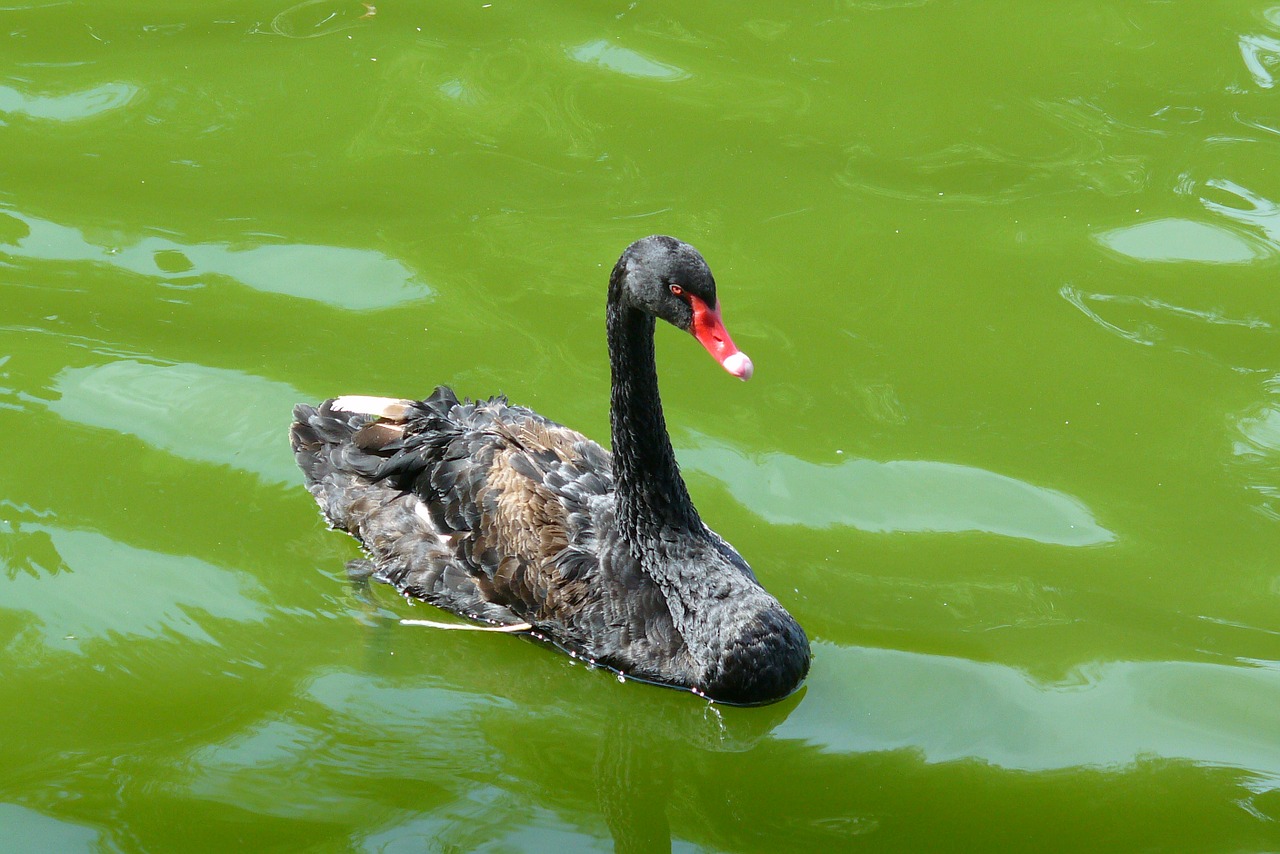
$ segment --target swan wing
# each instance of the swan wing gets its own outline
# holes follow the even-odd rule
[[[460,614],[503,624],[524,623],[560,625],[570,613],[583,633],[590,634],[590,623],[604,621],[598,599],[599,541],[594,527],[602,503],[612,502],[611,461],[608,452],[584,436],[498,397],[475,403],[459,401],[449,388],[441,388],[424,401],[348,396],[299,412],[293,441],[311,490],[332,524],[352,533],[370,553],[378,567],[375,578]]]

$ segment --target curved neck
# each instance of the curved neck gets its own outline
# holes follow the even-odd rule
[[[680,474],[666,428],[658,388],[653,341],[655,322],[652,316],[625,303],[617,282],[611,282],[607,313],[607,335],[612,373],[611,418],[613,464],[619,521],[625,536],[632,541],[657,539],[664,530],[697,532],[702,526]]]

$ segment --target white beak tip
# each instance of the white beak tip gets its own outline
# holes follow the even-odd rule
[[[731,374],[745,381],[751,378],[754,368],[752,361],[745,353],[739,351],[728,356],[722,363],[723,367]]]

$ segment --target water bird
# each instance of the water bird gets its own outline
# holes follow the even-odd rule
[[[757,580],[737,551],[701,521],[680,474],[660,402],[654,347],[656,318],[691,333],[728,373],[746,381],[753,373],[752,361],[735,346],[724,325],[712,273],[697,249],[672,237],[657,235],[636,241],[623,252],[609,277],[606,323],[611,375],[611,453],[587,437],[500,396],[472,402],[441,385],[424,401],[352,395],[295,408],[290,441],[308,487],[331,526],[349,532],[368,553],[371,576],[403,593],[498,630],[533,634],[574,655],[635,679],[693,691],[714,701],[746,705],[773,702],[794,692],[808,673],[811,651],[804,629]]]

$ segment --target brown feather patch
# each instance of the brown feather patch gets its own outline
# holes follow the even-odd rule
[[[359,449],[371,452],[376,452],[385,448],[394,442],[402,441],[404,436],[404,426],[382,421],[376,421],[365,426],[355,433],[352,441]]]
[[[495,455],[482,500],[492,497],[494,510],[492,529],[494,543],[502,552],[515,555],[536,566],[541,566],[552,558],[568,544],[564,523],[565,511],[558,498],[540,483],[517,470],[512,463],[513,458],[522,452],[510,448]]]

